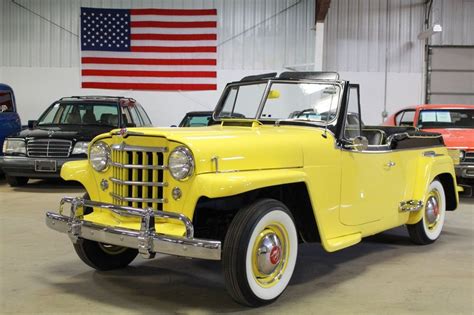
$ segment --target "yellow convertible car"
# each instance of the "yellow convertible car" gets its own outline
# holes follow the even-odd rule
[[[227,85],[215,109],[212,126],[196,128],[132,128],[113,131],[96,137],[89,145],[88,160],[66,163],[61,171],[62,178],[81,182],[88,193],[82,198],[65,197],[61,200],[59,213],[46,212],[46,224],[52,229],[68,234],[79,257],[92,268],[106,270],[126,267],[139,254],[146,258],[153,258],[156,253],[222,261],[228,293],[240,304],[258,306],[275,301],[286,288],[294,272],[299,242],[319,242],[326,251],[333,252],[359,243],[362,238],[405,224],[412,242],[422,245],[431,243],[439,238],[444,224],[446,211],[455,210],[458,204],[457,187],[453,162],[439,134],[420,132],[411,127],[366,126],[362,125],[358,86],[339,79],[337,73],[305,72],[285,72],[278,76],[274,73],[247,77]]]

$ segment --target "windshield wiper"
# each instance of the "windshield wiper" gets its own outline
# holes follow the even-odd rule
[[[317,123],[322,124],[323,122],[324,121],[313,120],[309,118],[286,118],[284,119],[279,119],[275,121],[275,126],[279,126],[281,122],[306,122]]]

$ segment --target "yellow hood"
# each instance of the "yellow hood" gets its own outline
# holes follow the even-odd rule
[[[223,172],[249,170],[303,167],[303,154],[301,144],[304,139],[299,132],[292,131],[287,127],[262,126],[252,127],[240,127],[215,125],[208,127],[186,128],[131,128],[126,130],[131,134],[127,138],[127,143],[133,144],[134,133],[165,138],[170,142],[169,146],[171,151],[177,145],[182,144],[190,148],[194,156],[196,165],[196,173],[216,172],[216,163],[212,159],[218,157],[218,171]],[[175,146],[172,142],[178,143]]]

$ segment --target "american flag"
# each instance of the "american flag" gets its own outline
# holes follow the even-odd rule
[[[115,9],[81,8],[81,71],[83,88],[114,89],[155,90],[216,90],[217,34],[217,11],[213,9]]]

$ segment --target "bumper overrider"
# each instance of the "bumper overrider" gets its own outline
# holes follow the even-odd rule
[[[194,228],[190,219],[181,214],[151,209],[142,209],[92,201],[81,198],[64,197],[60,203],[60,213],[46,212],[46,225],[56,231],[68,234],[74,244],[80,239],[85,239],[107,244],[137,249],[144,258],[152,258],[158,253],[212,260],[221,260],[221,242],[217,241],[194,238]],[[141,217],[141,229],[137,230],[107,226],[88,221],[83,219],[83,211],[84,207],[91,207],[107,209],[119,215],[137,217]],[[178,220],[182,222],[186,228],[186,235],[182,237],[161,234],[155,230],[155,217]],[[70,216],[62,215],[64,204],[70,204]]]

